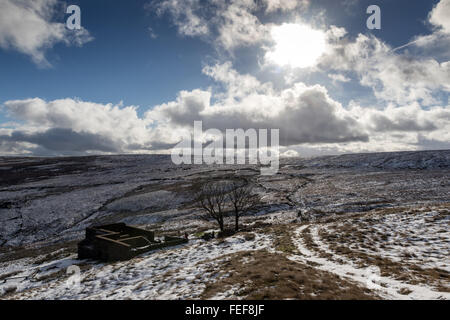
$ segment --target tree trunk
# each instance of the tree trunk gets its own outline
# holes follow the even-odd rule
[[[235,231],[237,232],[239,229],[239,216],[237,213],[235,216]]]
[[[218,221],[219,226],[221,231],[223,232],[224,230],[224,223],[222,218],[219,218]]]

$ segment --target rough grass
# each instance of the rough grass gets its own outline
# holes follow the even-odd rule
[[[294,299],[346,300],[353,299],[377,299],[378,297],[368,290],[328,272],[318,270],[310,266],[289,260],[283,253],[272,253],[262,250],[260,251],[243,252],[231,255],[221,263],[221,273],[227,276],[207,285],[201,297],[205,299],[209,299],[234,287],[240,287],[235,294],[241,299],[256,300],[262,299],[269,300]]]
[[[275,237],[273,241],[275,250],[287,254],[299,254],[297,249],[292,240],[292,235],[294,231],[294,224],[288,225],[273,225],[261,230]]]
[[[77,252],[77,246],[78,240],[42,247],[40,248],[27,247],[3,248],[0,252],[0,263],[7,262],[24,258],[35,258],[43,255],[50,255],[59,250],[64,249],[64,254],[68,254]],[[52,259],[48,256],[45,258],[38,258],[37,261],[44,259],[44,262],[49,260],[46,258]]]
[[[322,228],[319,232],[320,237],[329,247],[334,253],[344,256],[353,261],[360,267],[375,266],[379,267],[382,276],[389,277],[411,284],[425,284],[432,285],[442,292],[449,292],[450,289],[445,284],[450,284],[450,275],[447,271],[436,268],[423,268],[414,263],[408,262],[408,258],[415,257],[414,253],[407,252],[403,252],[401,262],[394,261],[388,258],[379,256],[375,254],[370,254],[354,248],[360,248],[373,249],[373,245],[369,246],[363,243],[372,243],[377,240],[386,241],[392,234],[377,234],[369,228],[365,228],[361,224],[349,222],[343,225],[332,228],[326,231]],[[311,249],[317,249],[310,236],[309,230],[305,229],[304,236],[305,241]]]
[[[7,280],[8,279],[17,275],[21,273],[22,271],[18,270],[20,271],[15,271],[3,274],[0,275],[0,283]]]

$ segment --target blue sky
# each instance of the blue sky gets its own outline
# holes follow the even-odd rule
[[[95,39],[80,48],[57,43],[47,54],[52,67],[48,68],[41,68],[33,63],[27,55],[19,54],[13,50],[0,50],[0,74],[1,101],[39,97],[49,100],[70,97],[77,97],[83,100],[104,103],[123,101],[127,105],[139,105],[144,109],[175,98],[178,91],[210,86],[210,79],[201,73],[202,66],[209,61],[218,57],[213,46],[200,39],[180,37],[167,14],[159,19],[151,10],[143,9],[149,1],[145,0],[123,1],[93,0],[69,1],[80,6],[82,13],[82,24]],[[371,31],[366,28],[366,18],[365,9],[374,1],[359,1],[348,9],[339,1],[314,1],[309,11],[314,13],[325,9],[327,13],[327,23],[343,26],[354,36],[361,32],[375,34],[394,47],[405,44],[414,36],[429,31],[425,23],[428,13],[437,1],[417,1],[397,0],[379,1],[383,14],[383,29]],[[240,57],[236,62],[236,67],[247,71],[255,70],[256,61],[252,55],[248,53],[248,57]],[[156,40],[150,36],[149,26],[157,36]],[[61,15],[58,20],[64,22],[69,15]]]
[[[440,19],[440,12],[448,9],[448,1],[369,0],[313,1],[300,0],[285,7],[276,1],[266,0],[226,1],[217,6],[217,1],[191,0],[187,1],[165,0],[156,1],[138,0],[129,1],[83,0],[65,2],[53,0],[37,0],[41,7],[32,8],[41,21],[55,28],[64,24],[68,16],[64,11],[67,4],[76,4],[82,9],[81,25],[85,33],[70,40],[72,30],[65,30],[44,44],[31,47],[20,37],[33,37],[33,30],[23,26],[23,33],[14,32],[10,25],[3,26],[0,36],[0,105],[0,122],[3,126],[3,154],[37,153],[61,154],[29,140],[14,141],[11,137],[14,132],[32,134],[52,129],[65,129],[93,134],[107,134],[75,124],[55,123],[47,118],[30,118],[28,107],[13,105],[7,102],[34,99],[48,103],[65,99],[101,105],[118,105],[118,109],[136,106],[137,120],[144,130],[160,126],[160,130],[183,130],[188,124],[163,117],[173,113],[170,108],[187,108],[180,97],[181,92],[191,93],[193,99],[204,97],[201,93],[211,92],[210,103],[223,107],[229,102],[241,99],[240,93],[233,97],[230,89],[240,85],[225,79],[222,73],[253,77],[259,84],[248,90],[262,95],[257,86],[270,83],[280,95],[296,83],[302,83],[309,88],[319,85],[325,88],[329,97],[346,111],[353,109],[352,117],[359,121],[363,112],[359,109],[384,110],[391,113],[373,115],[373,118],[387,117],[393,135],[408,135],[403,142],[399,140],[384,150],[429,148],[415,143],[429,133],[425,140],[446,147],[447,136],[438,141],[436,132],[423,130],[429,120],[426,114],[416,119],[416,131],[402,128],[398,120],[389,117],[421,109],[442,108],[432,113],[448,112],[448,87],[445,68],[450,56],[441,49],[448,39],[447,26]],[[274,39],[269,39],[272,29],[284,23],[306,25],[325,34],[333,26],[346,30],[346,35],[336,40],[361,50],[378,42],[392,49],[422,38],[419,42],[392,53],[387,50],[372,50],[365,62],[369,69],[372,56],[385,54],[395,64],[411,61],[419,63],[433,60],[443,75],[438,86],[433,79],[420,79],[425,84],[420,88],[412,84],[391,92],[385,87],[396,79],[389,79],[382,66],[376,67],[375,74],[364,74],[363,65],[341,67],[324,54],[309,68],[297,68],[267,60]],[[360,124],[369,132],[354,134],[357,130],[346,128],[344,134],[352,131],[348,138],[334,142],[329,139],[293,139],[293,151],[310,153],[380,151],[385,149],[374,148],[372,140],[351,138],[376,134],[378,145],[383,139],[392,142],[387,133],[372,128],[378,124]],[[227,21],[225,17],[232,15],[234,5],[257,21],[245,34],[220,32],[240,23],[235,15]],[[148,146],[173,143],[177,139],[172,136],[159,139],[161,132],[144,133],[135,144],[147,147],[137,149],[142,152],[153,148]],[[366,8],[375,3],[381,8],[382,30],[368,30]],[[113,137],[122,140],[118,152],[133,152],[133,148],[125,147],[133,138]],[[10,0],[2,0],[7,10],[31,10],[25,5],[12,5]],[[208,75],[204,68],[221,65]],[[229,110],[243,108],[233,104]],[[84,150],[97,153],[103,150]],[[368,37],[365,43],[360,35]],[[193,12],[188,18],[185,12]],[[378,63],[384,59],[372,59]],[[36,58],[41,53],[45,58]]]
[[[204,42],[194,39],[182,39],[168,21],[160,20],[149,14],[144,8],[146,1],[73,1],[69,3],[79,5],[82,12],[82,24],[95,39],[79,48],[59,43],[46,53],[52,67],[42,68],[34,64],[27,55],[19,54],[13,50],[0,50],[0,67],[2,71],[0,76],[1,100],[21,99],[37,97],[48,99],[55,99],[69,97],[78,97],[84,100],[103,103],[123,101],[127,104],[148,107],[174,98],[179,90],[206,85],[205,77],[201,77],[202,59],[211,52],[211,48]],[[153,40],[149,34],[150,25],[159,36]],[[70,15],[60,17],[61,22]]]

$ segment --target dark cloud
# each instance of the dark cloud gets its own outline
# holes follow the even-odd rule
[[[336,143],[358,141],[368,142],[369,136],[360,127],[355,119],[350,116],[339,104],[329,98],[323,87],[301,87],[286,92],[285,97],[271,93],[260,94],[256,96],[250,95],[236,104],[225,107],[209,105],[209,96],[203,92],[195,91],[181,95],[177,101],[162,106],[155,110],[174,125],[187,126],[192,126],[195,121],[203,121],[203,130],[212,129],[217,129],[223,132],[227,129],[280,129],[280,144],[286,146],[295,145],[303,143]],[[265,100],[275,102],[266,110],[257,104]]]
[[[83,152],[92,151],[110,153],[116,153],[121,151],[120,147],[115,144],[111,139],[99,135],[83,132],[76,132],[70,129],[53,128],[43,132],[33,133],[29,133],[21,131],[14,131],[10,136],[6,135],[0,136],[0,143],[10,144],[17,142],[28,142],[42,147],[48,150],[62,152]]]
[[[384,115],[377,114],[377,115],[372,116],[371,120],[375,131],[387,132],[388,131],[407,131],[405,132],[433,131],[438,129],[438,127],[430,121],[428,120],[423,121],[423,123],[419,123],[416,119],[409,119],[405,118],[401,119],[390,119]]]
[[[441,141],[433,139],[428,138],[422,135],[419,135],[417,145],[419,150],[449,150],[450,148],[450,141]]]

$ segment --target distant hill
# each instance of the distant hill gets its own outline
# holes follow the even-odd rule
[[[357,154],[349,154],[334,156],[324,156],[296,161],[296,163],[308,168],[366,168],[383,169],[387,170],[392,169],[441,169],[450,168],[450,150],[444,150],[440,151],[426,151],[404,152],[375,153]]]

